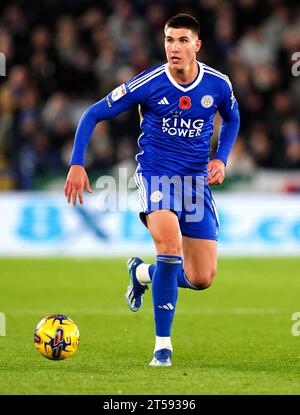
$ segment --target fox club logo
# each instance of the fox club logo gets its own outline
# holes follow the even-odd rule
[[[186,96],[181,96],[183,97],[180,97],[179,103],[179,107],[184,110],[187,110],[191,108],[191,106],[192,106],[190,97]]]
[[[206,108],[210,108],[213,105],[214,101],[213,97],[210,95],[206,95],[202,97],[201,102],[202,107]]]

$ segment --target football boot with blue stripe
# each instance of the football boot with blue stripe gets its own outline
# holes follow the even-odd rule
[[[157,350],[154,354],[153,358],[149,365],[150,366],[152,367],[161,366],[167,367],[172,365],[171,360],[172,355],[172,351],[168,349],[164,348],[164,349]]]
[[[137,267],[141,264],[145,262],[140,259],[136,257],[131,257],[127,262],[127,267],[130,279],[130,282],[125,295],[128,306],[131,311],[135,312],[139,310],[143,302],[143,297],[145,292],[148,288],[148,285],[143,285],[137,280],[136,273]]]

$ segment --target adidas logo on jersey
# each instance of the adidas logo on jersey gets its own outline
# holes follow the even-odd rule
[[[159,101],[158,104],[163,105],[169,105],[169,103],[166,97],[165,97]]]

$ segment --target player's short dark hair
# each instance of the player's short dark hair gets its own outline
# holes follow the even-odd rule
[[[173,28],[185,28],[189,29],[195,33],[198,37],[199,39],[200,33],[200,24],[198,20],[192,16],[188,14],[184,13],[179,13],[168,20],[165,25],[165,29],[170,27]]]

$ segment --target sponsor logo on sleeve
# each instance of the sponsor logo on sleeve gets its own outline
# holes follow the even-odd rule
[[[120,99],[122,97],[127,93],[126,89],[125,84],[123,84],[119,86],[112,91],[111,96],[112,101],[116,101]]]

